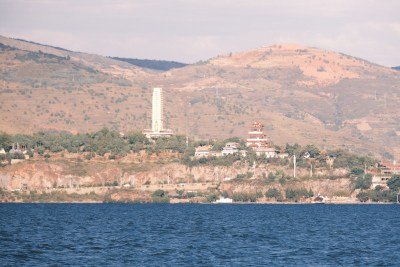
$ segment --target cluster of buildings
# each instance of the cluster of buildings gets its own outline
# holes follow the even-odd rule
[[[375,172],[373,177],[372,178],[372,187],[374,188],[377,186],[387,187],[387,181],[394,175],[400,175],[400,164],[397,164],[396,161],[391,162],[387,162],[381,161],[383,162],[378,163],[375,169]]]
[[[230,155],[235,155],[239,154],[243,156],[246,156],[246,150],[239,150],[240,146],[238,143],[232,142],[227,142],[221,151],[214,151],[212,150],[213,146],[211,145],[200,146],[196,148],[195,155],[196,158],[209,157],[218,157]]]
[[[254,121],[251,125],[246,142],[246,146],[250,148],[255,152],[257,156],[263,156],[267,158],[284,158],[288,157],[288,153],[282,153],[274,147],[267,136],[263,133],[264,125],[258,121]],[[246,150],[240,150],[240,145],[237,143],[229,142],[224,145],[221,151],[213,151],[211,145],[201,146],[197,147],[195,153],[195,157],[199,158],[204,157],[219,157],[223,156],[239,154],[246,157]]]
[[[10,162],[11,164],[15,164],[23,161],[30,158],[29,154],[28,156],[28,151],[26,146],[20,146],[20,144],[18,143],[13,143],[10,150],[9,149],[9,154],[13,155],[14,154],[22,154],[23,156],[23,158],[12,158]],[[6,153],[7,152],[3,149],[5,148],[0,148],[0,155],[5,155]],[[6,158],[4,161],[5,162],[1,162],[2,164],[6,162]]]

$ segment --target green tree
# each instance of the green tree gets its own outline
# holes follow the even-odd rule
[[[352,168],[350,173],[353,175],[359,175],[363,174],[364,170],[363,168]]]
[[[224,146],[225,146],[225,141],[221,140],[223,141],[220,140],[218,141],[216,141],[213,145],[212,150],[215,151],[221,151]]]
[[[168,196],[168,193],[163,190],[159,189],[159,190],[154,191],[152,195],[152,201],[155,203],[168,203],[170,200]]]
[[[297,202],[302,198],[309,198],[314,196],[314,194],[310,188],[310,190],[304,189],[306,188],[295,189],[287,188],[285,192],[286,198],[286,199]]]
[[[182,198],[184,191],[185,190],[180,190],[176,189],[176,193],[178,194],[178,198]]]
[[[299,156],[301,150],[301,146],[300,145],[296,143],[297,144],[292,145],[286,144],[285,151],[290,155],[288,156],[293,156],[295,153],[297,157],[298,156]]]
[[[110,130],[104,127],[103,129],[93,134],[88,135],[85,141],[85,151],[90,152],[94,152],[103,157],[105,153],[111,153],[117,155],[125,155],[129,150],[129,146],[124,140],[118,132]]]
[[[275,174],[274,176],[273,172],[269,172],[268,175],[268,181],[270,182],[274,182],[275,180]]]
[[[257,193],[245,192],[236,192],[238,193],[233,193],[233,195],[232,197],[235,202],[256,202],[257,198]]]
[[[387,202],[392,201],[393,196],[395,193],[385,189],[382,187],[378,186],[374,189],[376,190],[370,190],[369,193],[370,199],[374,202]]]
[[[129,132],[126,136],[127,139],[129,144],[133,145],[138,143],[141,144],[145,145],[146,144],[150,144],[150,142],[149,140],[143,133],[139,132]]]
[[[395,192],[399,192],[400,186],[400,175],[393,175],[387,182],[387,187],[388,185],[389,189]]]
[[[24,154],[20,153],[12,153],[12,154],[10,153],[11,160],[12,159],[25,159],[25,158]]]
[[[32,136],[26,135],[18,134],[13,136],[12,137],[12,143],[17,143],[21,146],[23,146],[27,148],[32,148],[34,144]]]
[[[169,150],[176,151],[182,153],[186,150],[186,137],[184,136],[173,136],[171,137],[167,137],[157,138],[155,142],[155,148],[156,152],[159,151]]]
[[[286,182],[286,178],[284,177],[280,177],[282,178],[278,178],[280,179],[278,180],[281,185],[284,185]]]
[[[207,202],[211,203],[216,201],[217,199],[217,197],[216,193],[209,193],[211,194],[207,195],[206,200]]]
[[[309,153],[311,158],[317,158],[320,154],[320,150],[316,147],[313,145],[308,145],[303,149],[301,154],[303,154],[307,152]]]
[[[38,148],[37,146],[37,152],[39,155],[43,155],[46,150],[43,146],[39,146]]]
[[[154,191],[152,195],[152,196],[159,197],[164,197],[166,194],[167,193],[163,190],[159,189],[155,191]]]
[[[357,197],[357,199],[361,202],[367,202],[369,199],[369,193],[367,192],[362,192],[358,193],[356,197]]]
[[[355,181],[355,184],[354,188],[357,189],[361,189],[366,190],[370,188],[372,184],[372,175],[370,174],[368,174],[364,176],[366,177],[361,176],[357,177]]]
[[[266,197],[270,199],[273,198],[274,198],[279,202],[283,201],[283,198],[281,193],[278,189],[274,188],[269,188],[267,192],[265,194]]]
[[[335,157],[335,162],[334,160],[333,167],[336,168],[347,168],[351,170],[354,169],[364,169],[365,165],[367,166],[371,166],[375,164],[374,160],[368,157],[355,155],[345,151],[341,150],[337,150],[329,152],[329,155]]]
[[[7,152],[8,150],[8,149],[11,145],[11,136],[5,133],[1,132],[0,133],[0,148],[4,148]]]

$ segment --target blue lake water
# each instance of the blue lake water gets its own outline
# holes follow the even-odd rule
[[[0,266],[7,266],[138,266],[350,266],[400,266],[400,205],[180,205],[158,204],[0,204]]]

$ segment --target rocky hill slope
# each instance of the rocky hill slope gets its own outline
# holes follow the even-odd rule
[[[177,153],[166,153],[158,155],[147,155],[144,151],[140,153],[132,153],[112,161],[100,156],[88,160],[82,154],[72,153],[52,153],[50,159],[37,155],[26,161],[0,168],[0,201],[17,201],[2,197],[2,191],[18,193],[15,197],[21,197],[21,193],[27,191],[29,195],[40,193],[57,194],[43,201],[57,201],[60,192],[88,196],[82,201],[90,201],[90,195],[102,196],[102,201],[106,195],[113,201],[151,201],[150,196],[154,191],[161,190],[166,191],[170,196],[174,196],[180,191],[186,194],[191,192],[204,197],[205,195],[220,194],[225,191],[231,196],[236,193],[248,193],[255,194],[259,191],[263,194],[271,188],[275,188],[284,194],[286,189],[306,189],[314,192],[315,197],[319,194],[333,198],[337,196],[355,196],[351,180],[348,176],[348,170],[341,168],[330,169],[323,166],[314,169],[315,177],[309,178],[310,171],[308,166],[297,168],[297,178],[292,178],[292,168],[280,164],[260,163],[255,167],[245,162],[237,162],[230,166],[224,166],[202,165],[189,167],[179,162]],[[80,201],[77,199],[66,199],[65,201]],[[251,178],[247,177],[251,174]]]
[[[103,127],[125,131],[148,128],[150,124],[152,87],[163,87],[165,91],[166,124],[177,133],[203,139],[236,136],[245,137],[250,121],[260,119],[266,126],[267,133],[275,143],[281,144],[298,142],[302,144],[312,143],[324,148],[345,147],[353,150],[392,158],[400,156],[400,125],[399,121],[400,75],[398,71],[335,52],[295,45],[275,45],[235,54],[222,55],[197,64],[162,72],[155,72],[105,57],[69,51],[8,38],[0,36],[0,96],[2,103],[0,107],[0,130],[12,133],[30,133],[42,130],[61,130],[73,132],[95,131]]]

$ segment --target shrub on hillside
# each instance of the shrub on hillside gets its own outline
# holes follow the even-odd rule
[[[290,201],[298,202],[300,199],[305,198],[309,198],[314,196],[314,194],[311,190],[308,190],[304,188],[299,189],[295,189],[287,188],[285,192],[286,199]]]
[[[372,175],[370,174],[366,174],[365,177],[361,175],[357,177],[355,181],[354,182],[354,188],[357,189],[361,189],[366,190],[370,188],[372,184]]]
[[[275,198],[274,199],[279,202],[283,201],[283,197],[281,193],[278,189],[274,188],[269,188],[267,192],[265,193],[265,197],[269,199]]]
[[[400,175],[393,175],[387,182],[387,184],[390,189],[391,190],[397,192],[400,190]]]
[[[236,192],[238,193],[233,193],[233,195],[232,197],[235,202],[256,202],[257,200],[257,193],[245,192]]]
[[[157,203],[168,203],[170,200],[168,193],[163,190],[160,189],[155,191],[152,194],[152,202]]]

